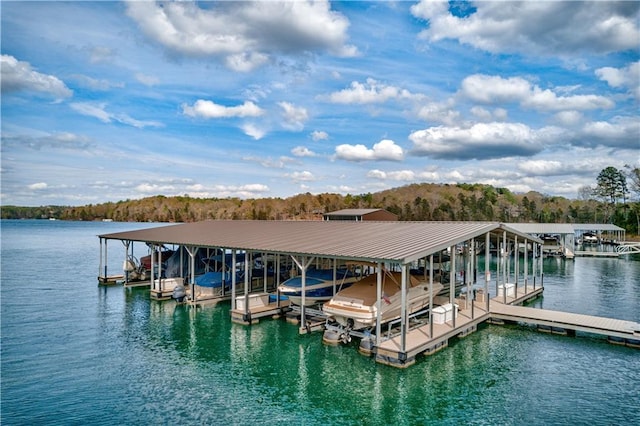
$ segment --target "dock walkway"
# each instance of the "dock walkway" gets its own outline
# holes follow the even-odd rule
[[[451,319],[443,324],[433,324],[431,333],[431,324],[424,324],[409,331],[406,335],[404,352],[403,353],[401,336],[396,336],[382,342],[375,350],[377,362],[401,368],[407,367],[413,364],[416,356],[421,354],[430,355],[448,346],[449,339],[455,337],[463,337],[477,330],[478,324],[487,321],[496,324],[503,324],[507,322],[519,322],[534,325],[541,331],[573,335],[578,331],[607,337],[611,343],[640,348],[640,323],[594,316],[570,313],[520,306],[516,306],[541,295],[544,288],[540,287],[534,289],[530,287],[526,289],[518,288],[517,297],[507,297],[505,302],[504,295],[490,300],[488,312],[484,301],[475,301],[472,315],[470,303],[466,304],[464,300],[455,299],[461,305],[454,323]],[[444,300],[436,300],[439,304],[447,302]]]
[[[577,331],[607,336],[616,339],[640,340],[640,324],[635,322],[588,315],[519,306],[514,306],[491,302],[490,307],[491,317],[496,319],[527,323],[533,325],[575,332]]]
[[[575,251],[574,253],[576,257],[604,257],[615,258],[619,257],[619,253],[615,251],[587,251],[581,250],[583,251]]]

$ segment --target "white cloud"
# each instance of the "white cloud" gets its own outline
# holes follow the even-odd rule
[[[421,95],[415,95],[405,89],[400,88],[383,84],[369,77],[364,84],[356,81],[352,82],[349,88],[329,94],[326,98],[329,102],[344,104],[367,104],[382,103],[396,99],[420,99]]]
[[[604,67],[596,70],[595,73],[598,78],[607,82],[609,86],[616,88],[626,88],[638,99],[640,99],[640,61],[636,61],[623,68]]]
[[[459,120],[460,113],[453,109],[453,103],[449,101],[444,103],[431,102],[421,106],[417,114],[418,117],[428,122],[437,122],[452,125]]]
[[[590,146],[607,146],[617,148],[626,148],[640,150],[640,120],[636,117],[622,117],[618,116],[609,121],[599,121],[586,123],[580,131],[575,134],[574,139],[575,145]]]
[[[211,118],[247,117],[256,117],[262,115],[265,111],[250,101],[245,101],[242,105],[229,107],[228,106],[220,105],[208,100],[197,100],[192,107],[186,104],[182,104],[183,113],[188,116],[194,117]]]
[[[277,159],[270,157],[247,156],[242,158],[242,160],[247,161],[259,163],[261,165],[266,168],[281,169],[288,165],[297,161],[287,156],[282,156]]]
[[[292,104],[288,102],[279,102],[278,104],[282,109],[283,122],[282,125],[284,128],[295,131],[299,131],[303,130],[305,124],[308,119],[308,114],[306,109],[302,107],[297,107]]]
[[[383,180],[402,181],[409,182],[415,180],[416,176],[415,172],[410,170],[406,170],[392,171],[386,172],[379,170],[375,169],[367,172],[367,177]]]
[[[46,147],[54,149],[72,150],[76,150],[84,152],[91,147],[91,140],[86,136],[76,134],[68,132],[63,132],[59,133],[54,133],[35,136],[36,135],[2,135],[2,144],[3,148],[27,147],[37,150],[42,149]]]
[[[561,111],[555,115],[555,120],[562,125],[567,126],[573,126],[581,122],[583,118],[583,114],[577,111]]]
[[[564,166],[560,161],[540,160],[528,160],[517,163],[517,168],[530,175],[556,175],[564,169],[566,170],[566,166]]]
[[[201,8],[196,2],[178,2],[164,3],[132,1],[127,2],[127,13],[139,26],[149,39],[160,44],[172,52],[187,56],[201,57],[208,56],[220,57],[227,66],[236,71],[249,71],[265,63],[275,54],[290,54],[321,51],[344,57],[357,55],[357,49],[347,43],[347,30],[350,22],[342,14],[331,10],[329,1],[315,1],[275,2],[221,2],[212,7]]]
[[[435,158],[458,159],[480,159],[497,158],[521,155],[530,156],[544,149],[544,144],[553,139],[556,135],[553,128],[534,130],[521,123],[507,123],[493,122],[491,123],[478,123],[468,128],[439,126],[417,131],[410,134],[409,139],[414,143],[413,154],[420,156],[429,156]]]
[[[296,156],[297,157],[314,157],[318,155],[306,147],[302,146],[297,146],[291,150],[292,155]]]
[[[155,127],[163,127],[162,123],[155,121],[144,121],[135,119],[124,113],[117,114],[106,111],[107,103],[101,103],[79,102],[70,104],[72,109],[80,114],[96,118],[104,123],[108,123],[117,122],[138,128]]]
[[[249,72],[265,64],[269,59],[267,55],[255,52],[243,52],[239,53],[227,55],[224,61],[227,67],[234,71],[241,72]]]
[[[105,111],[106,103],[90,103],[85,102],[81,103],[73,103],[69,106],[75,111],[83,115],[90,116],[96,118],[101,121],[105,123],[111,123],[111,114]]]
[[[548,89],[543,89],[520,77],[505,78],[498,76],[475,74],[465,78],[461,85],[460,94],[473,101],[485,104],[519,103],[522,107],[545,111],[606,109],[613,107],[615,103],[606,97],[595,95],[583,95],[559,96],[554,92]]]
[[[28,189],[33,190],[43,190],[48,188],[48,184],[44,182],[40,182],[29,185],[28,184]]]
[[[493,116],[491,112],[490,111],[478,106],[475,106],[471,108],[471,113],[478,119],[482,121],[492,121]]]
[[[445,39],[453,39],[465,44],[494,53],[519,53],[527,55],[548,55],[572,56],[577,52],[593,52],[601,54],[636,49],[640,35],[637,4],[633,2],[598,2],[594,1],[578,2],[571,1],[519,2],[490,1],[474,2],[475,12],[468,16],[458,17],[450,13],[447,2],[427,0],[423,0],[411,8],[412,15],[428,21],[428,28],[421,33],[421,37],[433,42]]]
[[[74,94],[61,80],[52,75],[43,74],[32,69],[31,65],[27,62],[19,61],[13,56],[3,54],[0,58],[0,65],[1,75],[0,82],[3,93],[22,91],[44,93],[53,96],[59,100],[70,97]]]
[[[96,79],[83,75],[76,74],[71,77],[75,80],[81,85],[89,88],[93,90],[105,91],[115,87],[120,89],[125,87],[124,83],[119,82],[115,83],[109,81],[105,79]]]
[[[258,127],[258,126],[252,123],[246,123],[241,126],[241,127],[244,133],[249,136],[255,139],[255,140],[259,140],[261,139],[266,135],[267,131],[266,129]]]
[[[135,187],[135,190],[141,193],[146,194],[158,194],[175,193],[176,189],[173,185],[163,185],[148,183],[141,183]]]
[[[311,181],[315,181],[316,179],[314,175],[311,172],[307,171],[304,171],[300,172],[295,172],[290,174],[284,175],[290,178],[295,182],[299,182],[303,181],[306,182]]]
[[[473,106],[470,111],[475,118],[480,121],[486,122],[497,121],[504,121],[508,118],[508,113],[506,109],[502,108],[496,108],[491,111],[479,106]]]
[[[311,137],[313,141],[327,140],[329,137],[328,133],[324,131],[316,131],[318,130],[311,132]]]
[[[256,193],[261,193],[268,192],[270,188],[266,185],[262,184],[256,184],[258,183],[254,184],[249,184],[243,185],[238,188],[238,190],[245,192]]]
[[[340,145],[335,148],[335,154],[336,158],[351,161],[399,161],[403,159],[404,153],[401,147],[395,144],[395,142],[387,139],[374,144],[372,148],[370,149],[361,144],[353,145],[344,144]]]
[[[376,169],[372,170],[371,170],[367,173],[367,177],[379,179],[384,180],[382,179],[386,179],[386,173],[383,171]]]
[[[156,181],[149,181],[138,183],[133,185],[134,190],[146,197],[149,194],[164,194],[168,196],[187,194],[192,197],[199,198],[209,198],[216,197],[221,198],[230,197],[249,198],[259,196],[270,191],[269,187],[263,184],[255,183],[240,185],[208,185],[194,182],[190,179],[171,178],[167,179],[160,179]],[[123,186],[129,187],[133,183],[123,183]]]
[[[147,86],[153,86],[158,85],[160,81],[158,77],[144,74],[142,73],[136,73],[135,75],[135,79],[141,83]]]
[[[90,62],[93,64],[103,63],[107,63],[114,60],[115,52],[112,48],[105,46],[96,46],[91,49],[90,54]]]

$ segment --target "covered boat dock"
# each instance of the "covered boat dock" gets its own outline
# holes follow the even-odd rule
[[[388,354],[375,357],[380,362],[406,366],[414,362],[415,354],[408,354],[408,336],[414,326],[407,308],[408,281],[411,267],[422,266],[425,282],[434,284],[433,260],[443,251],[450,254],[449,281],[445,294],[430,299],[428,313],[429,335],[433,336],[434,310],[440,304],[454,307],[453,314],[444,320],[458,334],[471,331],[465,320],[457,320],[457,308],[464,304],[462,312],[467,312],[472,323],[485,320],[489,309],[490,294],[505,299],[535,289],[531,296],[542,292],[542,271],[539,260],[541,240],[499,222],[471,222],[263,221],[206,221],[100,235],[101,251],[105,257],[107,240],[121,240],[128,249],[131,242],[142,242],[152,247],[173,245],[186,248],[189,265],[179,278],[190,288],[190,303],[198,304],[194,269],[196,254],[201,250],[225,253],[232,257],[231,268],[239,256],[245,256],[242,291],[235,273],[231,273],[231,291],[225,295],[224,286],[219,297],[231,299],[233,320],[249,324],[262,315],[272,315],[282,311],[284,301],[276,294],[268,294],[266,280],[262,291],[251,293],[250,260],[254,255],[275,259],[272,267],[279,271],[283,259],[290,260],[300,269],[302,276],[301,332],[305,332],[306,316],[304,299],[306,270],[316,258],[338,261],[360,261],[377,265],[378,276],[377,297],[378,316],[383,299],[380,282],[382,269],[394,269],[401,272],[401,313],[393,331],[383,335],[381,320],[377,322],[370,336],[371,350],[375,355],[385,340],[393,339],[399,343],[392,360]],[[524,251],[524,267],[521,272],[517,255],[510,261],[509,254],[517,253],[520,246]],[[151,276],[152,290],[164,281]],[[491,262],[491,251],[504,254]],[[480,267],[478,254],[484,254],[484,267]],[[276,288],[280,276],[276,272]]]

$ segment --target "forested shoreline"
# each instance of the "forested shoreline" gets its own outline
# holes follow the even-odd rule
[[[413,184],[379,192],[344,196],[332,193],[316,194],[305,193],[286,198],[241,199],[237,198],[193,198],[186,195],[170,197],[160,195],[140,199],[79,206],[48,206],[34,207],[2,206],[2,219],[15,219],[104,220],[146,222],[188,222],[225,219],[238,220],[320,220],[323,213],[350,208],[382,208],[396,214],[401,221],[484,221],[559,223],[612,223],[624,228],[630,233],[637,234],[640,217],[640,203],[603,194],[599,200],[595,195],[597,190],[585,191],[582,198],[574,200],[556,196],[548,196],[535,192],[517,194],[505,189],[482,184]]]

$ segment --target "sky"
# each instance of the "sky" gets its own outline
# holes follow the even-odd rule
[[[6,205],[87,205],[159,195],[216,198],[287,197],[301,193],[365,194],[416,183],[483,183],[521,193],[532,191],[576,199],[581,188],[595,185],[598,174],[606,167],[640,167],[640,2],[575,1],[477,2],[406,1],[292,1],[224,2],[2,1],[1,6],[1,204]]]

